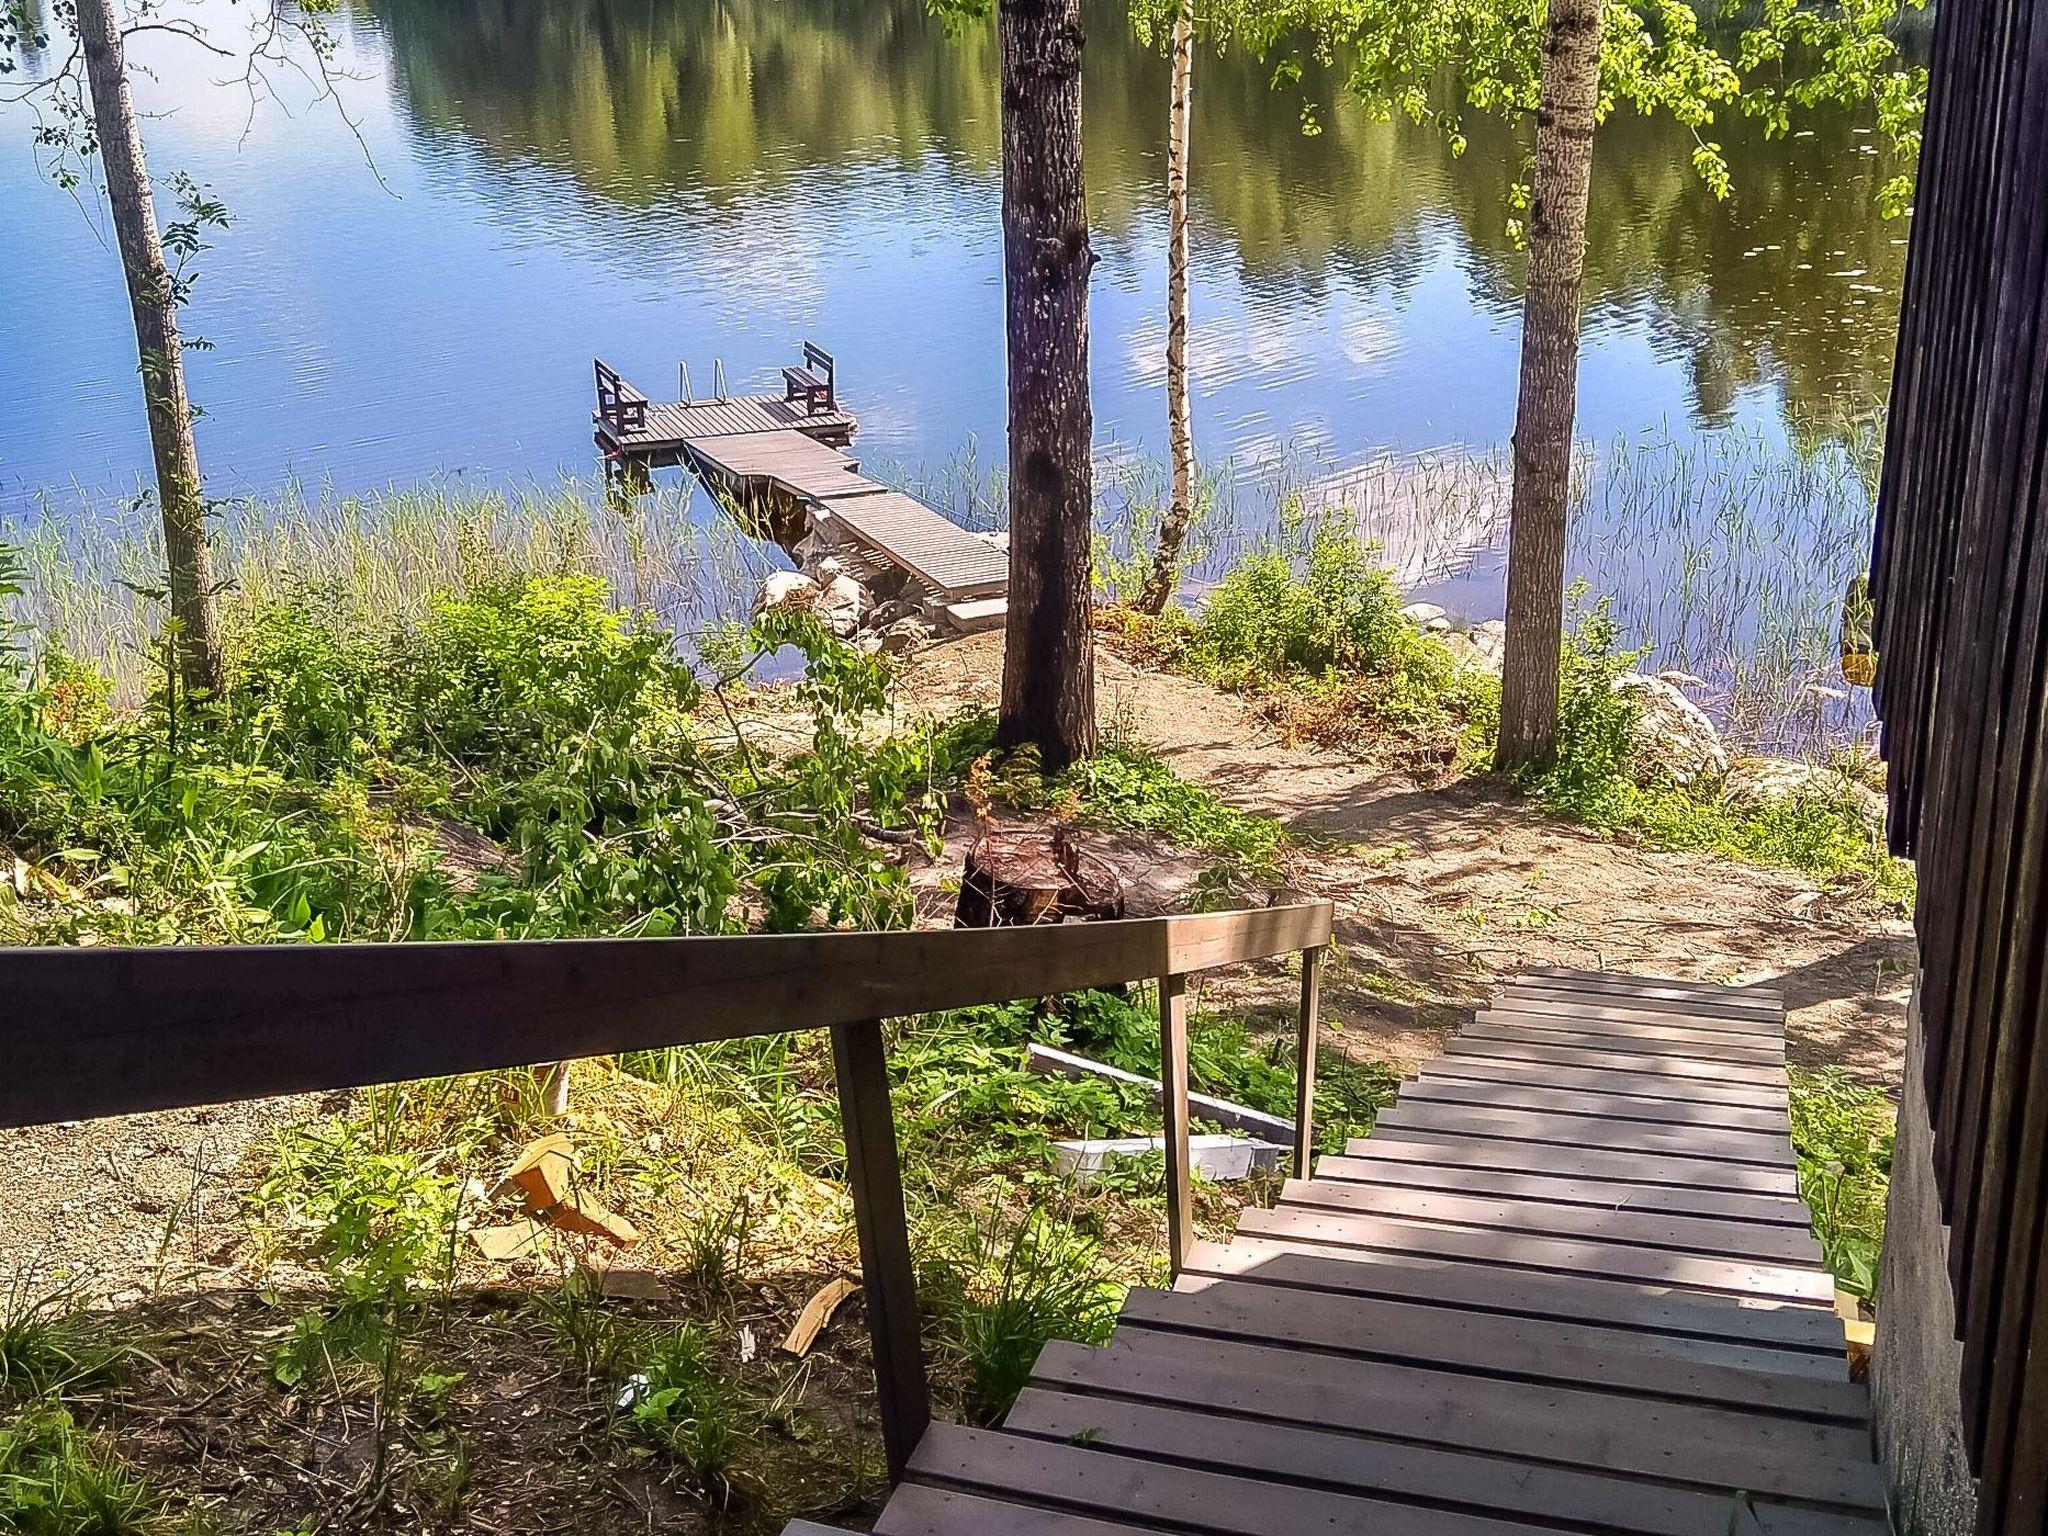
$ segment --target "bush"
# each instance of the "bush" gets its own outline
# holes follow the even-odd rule
[[[1317,532],[1308,549],[1305,571],[1298,578],[1288,557],[1275,548],[1253,554],[1232,569],[1214,591],[1194,624],[1191,655],[1198,668],[1217,680],[1237,687],[1290,674],[1318,675],[1337,669],[1372,674],[1389,673],[1401,660],[1412,629],[1401,616],[1403,597],[1378,559],[1377,546],[1326,526]]]
[[[665,628],[616,608],[597,576],[492,574],[430,595],[409,617],[371,612],[334,587],[288,586],[233,624],[228,694],[195,707],[160,686],[139,708],[109,715],[104,677],[52,651],[31,667],[3,612],[20,574],[10,559],[0,571],[0,844],[32,863],[39,901],[0,906],[0,937],[9,941],[234,942],[728,931],[747,916],[735,897],[749,889],[767,927],[900,926],[911,910],[901,863],[877,855],[867,833],[876,826],[930,835],[957,732],[867,740],[859,724],[882,705],[887,666],[831,638],[808,616],[772,615],[747,634],[752,660],[793,646],[806,667],[798,690],[815,723],[809,749],[769,756],[704,743],[692,717],[703,691]],[[477,862],[442,872],[451,847]]]
[[[1590,609],[1582,608],[1583,587],[1571,593],[1577,621],[1561,638],[1557,751],[1553,764],[1541,776],[1542,789],[1555,804],[1579,806],[1582,819],[1598,821],[1602,799],[1617,794],[1628,784],[1627,768],[1640,720],[1640,708],[1635,698],[1615,685],[1647,655],[1647,648],[1620,648],[1610,600],[1603,597]]]
[[[1638,783],[1630,774],[1629,758],[1641,715],[1634,697],[1614,685],[1644,657],[1645,649],[1621,649],[1606,598],[1589,609],[1577,605],[1583,589],[1573,593],[1578,620],[1564,638],[1561,656],[1559,733],[1554,763],[1531,774],[1530,783],[1555,810],[1603,831],[1631,831],[1661,846],[1706,852],[1741,861],[1797,869],[1821,881],[1864,880],[1885,900],[1904,901],[1911,895],[1911,866],[1889,855],[1855,785],[1844,775],[1835,783],[1824,780],[1794,796],[1737,804],[1715,784]]]

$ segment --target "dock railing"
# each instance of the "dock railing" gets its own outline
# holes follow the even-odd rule
[[[1296,1172],[1307,1172],[1319,964],[1333,927],[1329,902],[1205,914],[1040,927],[675,938],[150,948],[0,948],[0,1127],[7,1128],[517,1067],[526,1064],[813,1029],[830,1030],[887,1462],[897,1480],[931,1417],[882,1030],[886,1019],[1152,979],[1159,983],[1170,1256],[1177,1274],[1191,1243],[1186,979],[1207,969],[1302,951]]]

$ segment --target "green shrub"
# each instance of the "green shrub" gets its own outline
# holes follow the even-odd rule
[[[250,1198],[304,1256],[324,1269],[334,1298],[323,1311],[302,1316],[271,1362],[274,1377],[287,1388],[329,1362],[349,1362],[388,1370],[423,1287],[445,1286],[452,1278],[456,1257],[456,1219],[462,1194],[460,1167],[474,1155],[491,1129],[480,1119],[464,1127],[461,1145],[425,1151],[406,1144],[404,1090],[387,1090],[373,1101],[370,1116],[290,1128],[280,1136],[270,1171]]]
[[[1559,675],[1559,706],[1556,757],[1540,779],[1545,793],[1556,805],[1579,806],[1582,819],[1599,820],[1602,798],[1619,793],[1628,783],[1627,767],[1640,721],[1640,707],[1633,696],[1615,686],[1620,678],[1632,672],[1647,653],[1647,647],[1621,648],[1609,598],[1601,598],[1590,610],[1580,606],[1583,586],[1572,593],[1577,623],[1562,636]]]
[[[861,724],[883,704],[887,665],[831,638],[807,615],[773,615],[748,632],[752,660],[793,646],[806,668],[797,689],[815,724],[807,750],[758,756],[742,744],[707,748],[692,717],[703,691],[665,628],[615,608],[598,577],[495,572],[390,615],[352,606],[339,589],[287,585],[234,624],[228,695],[196,708],[159,686],[139,709],[107,714],[107,679],[52,652],[33,668],[8,630],[0,660],[0,844],[32,863],[44,902],[0,906],[0,940],[161,942],[490,937],[729,931],[747,888],[768,927],[900,926],[911,911],[901,862],[877,853],[871,828],[932,833],[946,776],[972,729],[870,739]],[[443,873],[447,848],[482,843],[482,866]],[[0,563],[0,624],[19,571]]]
[[[1635,698],[1615,685],[1647,652],[1620,647],[1607,599],[1590,608],[1577,607],[1577,624],[1565,635],[1561,656],[1560,710],[1557,752],[1553,764],[1530,775],[1530,782],[1555,810],[1603,831],[1630,831],[1661,846],[1708,852],[1736,860],[1797,869],[1821,881],[1866,880],[1882,899],[1901,901],[1911,898],[1911,865],[1890,856],[1857,788],[1845,774],[1833,782],[1824,778],[1794,796],[1737,803],[1714,783],[1637,782],[1629,770],[1629,757],[1641,715]]]
[[[1300,576],[1285,553],[1271,548],[1247,556],[1223,578],[1194,622],[1191,655],[1199,669],[1234,686],[1269,680],[1291,673],[1316,675],[1336,669],[1373,674],[1393,671],[1412,629],[1400,614],[1404,599],[1381,563],[1377,546],[1326,525],[1314,535]]]

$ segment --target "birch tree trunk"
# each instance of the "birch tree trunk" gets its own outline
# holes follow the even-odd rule
[[[76,27],[85,62],[96,135],[118,247],[131,304],[162,519],[170,613],[178,631],[180,681],[186,691],[219,692],[223,679],[215,613],[213,569],[204,526],[201,480],[185,381],[173,283],[165,259],[127,76],[122,30],[110,0],[76,0]]]
[[[998,729],[999,745],[1037,744],[1048,772],[1092,754],[1096,744],[1091,588],[1092,436],[1087,307],[1092,262],[1082,177],[1081,63],[1083,40],[1079,0],[1002,0],[999,10],[1010,504],[1009,608]]]
[[[1192,517],[1195,468],[1191,424],[1187,344],[1189,317],[1189,204],[1188,183],[1195,38],[1193,0],[1181,0],[1172,30],[1167,175],[1169,230],[1167,286],[1168,329],[1166,355],[1168,428],[1172,461],[1172,499],[1160,528],[1154,562],[1136,605],[1145,613],[1161,614],[1177,588],[1182,547]]]
[[[1550,0],[1538,119],[1516,422],[1500,731],[1496,764],[1505,769],[1544,765],[1556,752],[1566,527],[1576,395],[1586,215],[1596,113],[1602,19],[1601,0]]]

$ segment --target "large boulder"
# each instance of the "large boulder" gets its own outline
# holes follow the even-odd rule
[[[871,605],[871,597],[861,583],[848,574],[840,573],[831,576],[816,602],[816,611],[828,630],[840,639],[850,638],[860,630],[863,617]]]
[[[1424,602],[1408,604],[1400,610],[1402,617],[1417,628],[1430,633],[1444,633],[1453,627],[1447,610],[1439,604]]]
[[[1719,779],[1727,773],[1731,761],[1711,720],[1677,686],[1661,678],[1633,672],[1614,679],[1614,691],[1628,695],[1637,705],[1640,717],[1628,766],[1632,777],[1642,784],[1667,779],[1683,786]]]
[[[1470,666],[1498,675],[1501,670],[1504,649],[1505,627],[1501,621],[1486,621],[1466,631],[1452,630],[1441,634],[1441,640],[1459,660]]]
[[[1829,766],[1774,757],[1745,757],[1733,762],[1725,781],[1726,798],[1737,804],[1757,804],[1811,797],[1837,798],[1846,796],[1856,802],[1870,821],[1882,826],[1887,805],[1882,792]]]
[[[753,604],[753,612],[757,615],[772,609],[786,607],[809,608],[815,606],[822,590],[818,582],[800,571],[776,571],[767,577]]]

